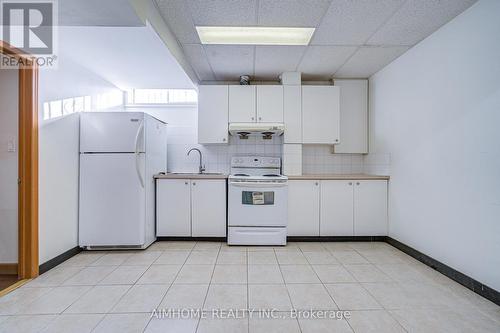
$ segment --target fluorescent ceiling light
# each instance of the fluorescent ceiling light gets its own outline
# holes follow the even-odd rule
[[[202,44],[229,44],[252,45],[308,45],[311,38],[316,28],[284,27],[240,27],[206,26],[197,26],[196,28]]]

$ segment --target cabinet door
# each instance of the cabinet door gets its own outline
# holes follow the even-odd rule
[[[339,131],[339,87],[331,86],[302,86],[302,117],[303,143],[308,144],[337,144],[340,142]]]
[[[285,127],[284,138],[284,143],[293,143],[302,144],[302,120],[301,97],[301,86],[297,85],[298,86],[283,86],[284,100],[284,123]]]
[[[228,86],[224,85],[199,85],[198,112],[198,142],[201,144],[228,143]]]
[[[279,123],[283,123],[283,86],[271,85],[261,85],[257,87],[257,122]]]
[[[157,236],[191,236],[191,216],[190,181],[187,179],[159,179],[157,182]]]
[[[192,237],[226,237],[226,180],[199,180],[193,179],[191,182],[192,193],[191,191],[192,199],[191,203],[192,215]]]
[[[340,87],[340,130],[341,142],[334,147],[336,153],[368,153],[368,80],[335,80],[335,85]]]
[[[319,220],[320,198],[320,185],[318,180],[297,180],[288,182],[288,226],[287,230],[288,236],[319,236]]]
[[[355,181],[354,190],[354,232],[355,236],[382,236],[387,235],[388,230],[387,205],[387,181],[383,180],[366,180],[364,181]]]
[[[354,236],[353,213],[353,181],[333,180],[327,180],[321,182],[320,224],[320,236]]]
[[[251,86],[229,85],[229,122],[256,122],[256,86]]]

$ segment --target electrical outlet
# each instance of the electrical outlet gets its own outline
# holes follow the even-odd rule
[[[7,151],[10,152],[16,152],[16,140],[14,139],[10,139],[9,141],[8,139],[7,146]]]

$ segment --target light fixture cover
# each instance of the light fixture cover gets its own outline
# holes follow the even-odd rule
[[[205,26],[196,26],[197,31],[202,44],[228,44],[251,45],[308,45],[316,28],[294,27],[249,27]]]

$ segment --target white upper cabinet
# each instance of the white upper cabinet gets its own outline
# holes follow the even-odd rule
[[[256,86],[248,85],[229,85],[229,123],[248,122],[256,122]]]
[[[354,236],[380,236],[387,235],[388,231],[387,202],[387,181],[383,180],[375,180],[365,181],[360,180],[355,181],[354,190]]]
[[[257,108],[256,110],[257,122],[276,123],[283,123],[283,86],[277,85],[260,85],[256,86],[257,92]]]
[[[340,130],[341,142],[335,148],[335,153],[368,153],[368,80],[335,80],[334,84],[340,88]]]
[[[339,94],[339,87],[331,86],[302,86],[302,125],[303,143],[308,144],[338,144],[340,141],[340,128],[339,119],[340,115]]]
[[[284,116],[284,123],[285,127],[284,138],[284,143],[291,143],[302,144],[302,120],[301,97],[301,86],[297,85],[293,86],[291,85],[289,86],[283,86]]]
[[[201,144],[228,143],[228,104],[229,100],[228,87],[227,85],[199,85],[198,108],[198,142]]]
[[[320,226],[320,236],[354,236],[353,210],[353,180],[339,181],[341,180],[325,180],[321,182]]]
[[[288,236],[319,236],[320,189],[320,182],[316,180],[297,180],[288,182],[288,221],[287,232]]]

